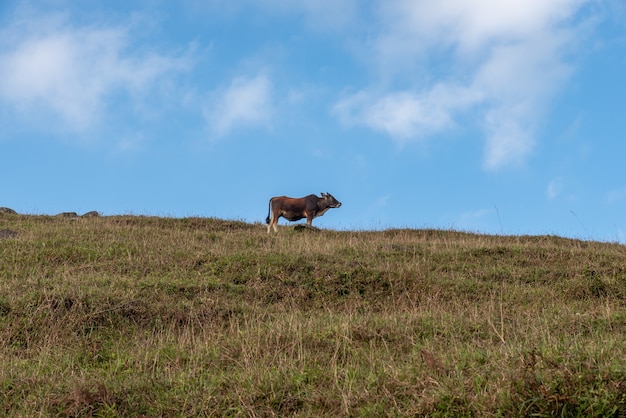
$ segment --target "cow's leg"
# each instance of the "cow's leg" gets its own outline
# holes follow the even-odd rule
[[[269,234],[272,227],[276,233],[277,232],[278,232],[277,228],[277,224],[279,216],[276,216],[276,214],[272,213],[272,216],[270,224],[268,226],[268,232]]]
[[[312,226],[312,224],[313,216],[309,215],[308,213],[307,216],[307,222],[306,220],[307,225]]]
[[[274,215],[272,212],[271,217],[268,214],[268,220],[269,220],[267,228],[267,233],[269,234],[271,230],[272,226],[274,222]]]

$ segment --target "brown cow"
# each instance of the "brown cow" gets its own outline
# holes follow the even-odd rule
[[[323,215],[329,208],[339,208],[342,204],[330,194],[321,193],[321,198],[313,194],[300,198],[292,198],[284,196],[276,197],[271,198],[269,202],[268,215],[266,219],[268,226],[267,232],[270,233],[271,227],[276,233],[278,220],[281,216],[289,221],[296,221],[305,218],[307,219],[307,225],[311,225],[313,219]],[[270,221],[270,212],[272,216]]]

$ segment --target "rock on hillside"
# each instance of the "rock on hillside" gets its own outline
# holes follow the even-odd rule
[[[79,215],[75,212],[63,212],[56,215],[56,217],[74,218],[77,218],[78,216]]]
[[[18,234],[17,232],[7,229],[3,229],[1,230],[0,231],[0,239],[4,239],[13,238],[17,236]]]

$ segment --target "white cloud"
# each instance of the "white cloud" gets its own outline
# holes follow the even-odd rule
[[[363,125],[385,133],[399,141],[404,141],[434,133],[447,129],[454,125],[452,115],[457,112],[481,101],[481,93],[468,89],[443,85],[436,85],[429,91],[420,94],[407,91],[402,91],[376,95],[363,91],[347,96],[334,105],[333,112],[345,125]]]
[[[510,45],[540,35],[548,35],[547,41],[565,24],[570,20],[587,0],[443,0],[435,2],[424,0],[381,1],[380,6],[382,17],[383,31],[375,41],[376,53],[390,61],[391,66],[403,60],[414,60],[415,56],[441,48],[451,48],[465,58],[471,58],[473,54],[485,54],[485,49],[497,45]]]
[[[0,35],[10,41],[0,45],[0,101],[14,110],[18,116],[30,122],[36,121],[74,131],[84,131],[92,128],[104,118],[109,106],[108,100],[112,95],[120,92],[131,95],[135,99],[147,95],[159,80],[171,73],[185,69],[189,64],[186,59],[169,57],[150,52],[132,52],[128,50],[129,34],[126,28],[106,25],[77,27],[65,23],[63,16],[56,15],[49,17],[35,17],[25,22],[21,21],[2,31]]]
[[[548,36],[530,36],[523,41],[508,45],[501,45],[491,48],[489,58],[482,62],[476,71],[473,83],[474,88],[483,92],[489,99],[489,105],[483,116],[486,139],[484,166],[488,169],[496,169],[504,165],[522,163],[531,153],[535,145],[537,130],[549,101],[561,84],[569,75],[571,71],[569,67],[561,58],[559,52],[567,42],[567,36],[555,32]]]
[[[626,199],[626,186],[625,188],[619,189],[615,189],[610,191],[607,196],[607,202],[611,204],[614,203],[619,202],[625,199]]]
[[[549,182],[549,183],[546,189],[546,195],[548,199],[552,200],[558,197],[562,192],[563,187],[563,183],[561,179],[554,179]]]
[[[234,79],[227,88],[217,93],[216,97],[205,107],[204,114],[210,129],[220,137],[227,135],[234,129],[243,125],[269,127],[273,116],[272,87],[269,79],[264,75],[259,75],[253,78],[239,77]]]
[[[578,35],[577,14],[589,0],[443,0],[435,2],[424,0],[394,0],[378,2],[380,30],[371,42],[371,62],[378,71],[380,82],[383,86],[398,84],[408,86],[403,90],[375,95],[360,93],[340,100],[335,107],[335,114],[345,123],[368,126],[375,130],[384,132],[396,140],[404,141],[418,139],[451,126],[459,112],[471,112],[485,130],[484,168],[494,170],[508,165],[522,163],[532,152],[540,125],[550,101],[571,73],[568,57],[575,45]],[[438,88],[448,93],[443,95],[432,93]],[[457,105],[451,97],[460,100]]]
[[[503,105],[490,109],[484,116],[484,123],[486,134],[486,144],[483,162],[483,166],[487,169],[497,169],[506,164],[520,165],[531,152],[535,142],[533,134],[533,119],[526,104],[522,103],[517,105],[511,103],[509,108]]]

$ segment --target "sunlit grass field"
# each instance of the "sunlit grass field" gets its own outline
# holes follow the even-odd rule
[[[441,230],[320,231],[282,227],[277,234],[267,234],[265,225],[205,218],[180,219],[132,216],[70,218],[0,214],[0,229],[16,232],[0,239],[0,416],[49,416],[148,417],[171,416],[520,416],[626,416],[626,246],[566,239],[550,236],[524,237],[489,236]]]

